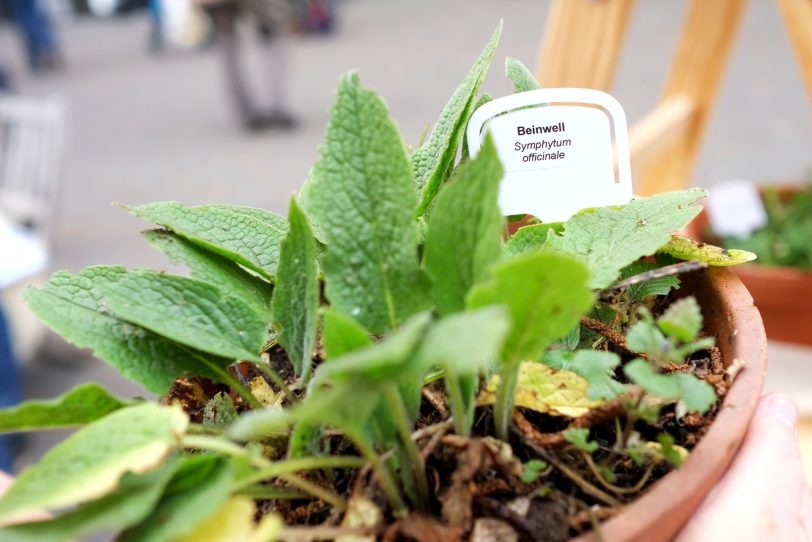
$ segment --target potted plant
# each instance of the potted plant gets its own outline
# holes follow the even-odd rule
[[[0,540],[64,540],[100,530],[120,531],[120,540],[401,540],[566,539],[588,534],[594,524],[614,539],[664,540],[673,535],[728,465],[742,438],[761,389],[766,361],[763,328],[747,293],[731,273],[719,268],[679,275],[688,269],[737,262],[744,255],[700,245],[674,233],[698,214],[702,190],[667,193],[616,207],[587,210],[560,224],[535,224],[507,239],[496,199],[502,168],[489,138],[475,159],[457,161],[458,146],[498,39],[497,31],[445,108],[427,141],[410,155],[380,98],[351,73],[341,79],[321,155],[298,199],[292,199],[287,219],[259,209],[218,205],[189,207],[173,202],[128,207],[130,212],[160,226],[143,234],[148,242],[191,269],[191,279],[150,270],[97,265],[75,274],[57,272],[43,289],[28,289],[25,299],[40,318],[75,344],[90,348],[126,376],[163,397],[160,404],[114,397],[94,384],[83,385],[52,401],[33,401],[0,413],[0,431],[14,431],[83,426],[23,474],[0,501]],[[527,72],[513,61],[509,73],[521,84]],[[30,514],[43,509],[62,514],[32,522]]]
[[[804,186],[783,186],[764,185],[760,190],[768,222],[744,237],[720,236],[714,232],[706,214],[702,212],[689,227],[690,234],[700,240],[727,246],[739,246],[759,255],[759,259],[755,262],[735,268],[735,272],[751,293],[762,316],[768,338],[800,344],[812,345],[812,338],[808,332],[808,326],[812,321],[812,311],[805,301],[812,297],[812,246],[809,242],[809,235],[812,230],[812,185]]]

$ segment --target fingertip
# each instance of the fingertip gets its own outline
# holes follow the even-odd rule
[[[776,421],[786,428],[790,430],[792,434],[797,436],[797,430],[798,410],[796,404],[789,396],[779,393],[772,393],[764,395],[760,400],[756,412],[756,417],[769,419],[772,421]]]

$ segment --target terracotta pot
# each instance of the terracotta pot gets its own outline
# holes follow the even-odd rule
[[[702,308],[706,333],[716,336],[725,366],[729,366],[735,359],[745,360],[746,365],[736,378],[724,400],[723,405],[706,434],[692,451],[684,465],[656,483],[641,497],[624,508],[621,513],[601,525],[601,538],[593,532],[575,538],[577,542],[597,541],[650,542],[662,542],[670,540],[678,533],[710,490],[722,476],[734,458],[743,439],[762,391],[767,365],[767,348],[766,337],[759,312],[745,286],[732,272],[725,268],[711,268],[683,276],[679,296],[695,295]]]
[[[750,292],[762,316],[768,337],[776,340],[812,346],[812,271],[795,268],[763,265],[753,263],[732,268]],[[711,233],[707,215],[703,211],[687,228],[688,235],[698,240],[718,244],[720,240]],[[795,187],[781,187],[779,191],[779,197],[784,200],[791,198],[799,189]]]

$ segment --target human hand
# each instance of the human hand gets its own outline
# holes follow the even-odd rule
[[[812,540],[812,497],[804,475],[797,439],[797,408],[789,398],[780,394],[768,394],[761,398],[741,448],[729,470],[707,497],[677,538],[677,542],[695,542],[731,540],[738,542],[759,541],[774,541],[787,542]]]

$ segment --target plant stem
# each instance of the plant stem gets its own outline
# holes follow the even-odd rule
[[[305,492],[274,486],[266,485],[252,485],[239,489],[233,489],[234,493],[251,497],[257,500],[307,500],[313,497]]]
[[[260,469],[271,469],[275,464],[262,456],[251,454],[243,447],[232,442],[221,439],[204,436],[186,435],[181,438],[181,445],[186,448],[205,449],[236,457],[246,458],[253,467]],[[305,479],[289,472],[284,472],[277,475],[277,477],[340,510],[346,509],[346,502],[340,496]]]
[[[502,375],[502,380],[497,388],[496,399],[494,407],[494,415],[495,427],[497,435],[500,439],[507,441],[508,437],[514,404],[515,392],[519,375],[520,363],[505,363]]]
[[[462,390],[458,376],[449,368],[445,368],[445,381],[446,389],[449,395],[451,411],[453,416],[455,427],[455,432],[461,436],[469,436],[470,431],[469,418]]]
[[[392,414],[403,446],[410,463],[417,493],[417,501],[416,506],[420,511],[425,512],[429,510],[429,492],[425,469],[420,453],[411,437],[412,429],[410,420],[402,396],[394,385],[387,387],[386,399]]]
[[[371,464],[381,486],[386,494],[397,517],[406,517],[408,514],[408,510],[404,503],[388,468],[382,463],[373,446],[370,444],[362,433],[351,427],[345,427],[345,434],[350,438],[361,453]]]
[[[261,468],[255,473],[249,477],[244,479],[237,485],[237,489],[241,489],[263,480],[270,478],[277,477],[282,474],[307,470],[325,469],[334,468],[359,468],[364,466],[368,462],[364,458],[351,456],[326,456],[322,457],[314,456],[293,458],[271,463],[269,466]]]

